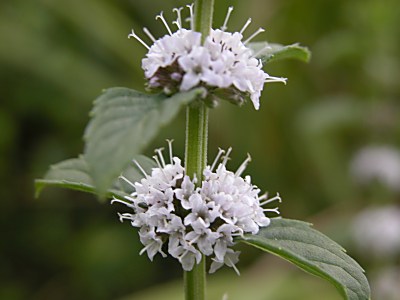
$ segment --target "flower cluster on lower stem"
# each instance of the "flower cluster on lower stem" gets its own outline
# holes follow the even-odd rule
[[[231,148],[226,152],[220,149],[218,154],[212,165],[205,167],[203,174],[203,178],[201,182],[186,175],[180,159],[172,156],[172,145],[169,141],[169,163],[165,162],[161,149],[156,150],[157,154],[154,158],[159,167],[152,169],[151,174],[146,174],[142,168],[138,165],[145,177],[139,182],[131,182],[123,176],[120,178],[133,186],[136,191],[123,199],[114,199],[113,202],[120,202],[131,208],[132,212],[119,214],[120,220],[129,220],[134,228],[138,226],[140,239],[144,246],[140,253],[146,252],[151,261],[158,252],[164,257],[168,254],[180,261],[184,270],[189,271],[202,260],[202,254],[211,257],[212,261],[209,271],[214,272],[224,264],[235,269],[238,274],[236,266],[240,252],[232,250],[235,243],[235,237],[242,236],[246,233],[256,234],[260,227],[269,226],[270,220],[264,213],[268,212],[279,213],[278,208],[263,208],[263,206],[274,201],[281,201],[279,194],[269,200],[266,194],[260,195],[260,189],[251,184],[251,176],[241,176],[250,160],[250,155],[235,172],[227,170],[226,166]]]

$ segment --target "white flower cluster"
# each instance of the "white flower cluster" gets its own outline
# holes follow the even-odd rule
[[[160,149],[156,150],[157,154],[154,158],[158,164],[158,168],[153,168],[151,175],[147,174],[139,167],[146,176],[139,182],[131,183],[126,177],[120,177],[135,188],[135,192],[121,200],[114,199],[113,202],[120,202],[133,209],[133,213],[127,213],[119,214],[121,221],[130,220],[133,227],[138,227],[140,239],[144,246],[140,253],[146,252],[151,261],[158,252],[165,257],[167,252],[173,257],[179,260],[184,270],[190,271],[194,265],[200,263],[203,255],[212,257],[210,274],[225,264],[238,271],[235,265],[238,261],[239,252],[235,251],[231,248],[235,243],[233,238],[248,233],[255,234],[259,231],[259,227],[268,226],[270,221],[265,212],[279,213],[277,208],[261,208],[266,204],[276,201],[281,201],[279,194],[271,199],[267,199],[267,194],[259,196],[260,190],[255,186],[251,184],[250,176],[240,177],[249,161],[250,157],[245,160],[235,173],[227,170],[226,166],[231,149],[228,150],[222,161],[214,170],[224,151],[220,150],[212,166],[207,166],[203,173],[204,177],[200,185],[196,186],[196,179],[192,179],[187,176],[179,158],[172,156],[172,147],[169,141],[170,163],[166,164]]]
[[[387,206],[374,207],[370,207],[363,210],[357,215],[352,224],[352,228],[353,240],[363,254],[368,252],[368,258],[372,257],[392,259],[400,256],[400,207],[397,205],[385,205]]]
[[[400,151],[394,147],[390,146],[366,146],[357,152],[355,156],[351,162],[350,169],[351,174],[356,181],[361,184],[368,185],[373,181],[377,181],[391,190],[395,192],[400,192]]]
[[[201,85],[209,90],[221,89],[226,97],[233,102],[242,103],[245,96],[249,96],[255,108],[259,110],[259,99],[265,82],[286,82],[285,78],[272,77],[262,70],[262,62],[255,57],[267,49],[265,47],[256,53],[246,45],[256,36],[265,30],[260,28],[246,40],[242,41],[244,32],[251,22],[250,18],[239,32],[231,33],[226,31],[229,18],[233,8],[230,7],[224,23],[221,29],[212,29],[202,44],[202,34],[193,30],[193,5],[189,5],[190,15],[189,19],[191,26],[190,30],[182,28],[181,8],[173,10],[177,13],[177,20],[173,22],[177,27],[177,31],[173,33],[167,23],[162,13],[155,18],[162,21],[169,33],[157,41],[146,27],[144,31],[153,42],[151,48],[133,32],[127,37],[134,37],[150,50],[141,63],[146,77],[149,81],[149,88],[161,88],[168,94],[179,90],[186,91]]]

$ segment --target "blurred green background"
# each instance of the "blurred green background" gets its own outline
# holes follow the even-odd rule
[[[100,204],[91,195],[58,189],[47,189],[38,200],[33,198],[33,179],[43,176],[49,164],[77,156],[83,150],[82,136],[92,103],[105,87],[122,86],[143,90],[143,73],[140,66],[145,50],[140,44],[126,38],[132,27],[138,32],[145,25],[158,37],[165,34],[165,28],[153,18],[163,9],[168,20],[175,18],[171,11],[173,7],[187,5],[186,1],[140,0],[1,0],[0,5],[0,221],[0,299],[182,299],[179,267],[173,260],[157,258],[153,264],[137,253],[141,250],[136,231],[127,224],[120,224],[116,214],[122,207]],[[280,193],[284,201],[280,209],[284,217],[313,221],[317,228],[345,246],[368,272],[376,299],[391,299],[390,288],[380,287],[379,279],[390,269],[389,281],[399,274],[399,250],[392,256],[374,255],[354,242],[353,221],[365,207],[381,207],[400,204],[399,190],[381,180],[363,181],[352,176],[351,165],[360,150],[370,146],[390,148],[397,154],[400,148],[400,4],[398,0],[288,0],[284,1],[270,0],[227,1],[216,0],[214,28],[221,26],[228,6],[235,5],[229,28],[237,31],[250,16],[253,20],[251,28],[265,27],[267,31],[256,39],[285,44],[298,42],[309,47],[314,54],[309,65],[293,61],[275,62],[265,69],[270,75],[289,77],[288,85],[270,84],[264,88],[260,111],[255,111],[250,103],[240,108],[224,102],[210,113],[209,157],[214,157],[218,147],[233,147],[231,167],[236,168],[249,152],[254,160],[247,170],[261,190]],[[340,299],[334,288],[322,281],[307,275],[285,263],[247,247],[242,247],[239,278],[232,270],[222,270],[209,277],[210,299],[221,299],[225,292],[233,299]],[[165,138],[174,138],[175,154],[184,155],[184,115],[183,111],[179,118],[163,130],[148,150],[165,145]]]

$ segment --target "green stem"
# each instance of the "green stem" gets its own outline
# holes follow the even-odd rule
[[[186,134],[185,157],[186,174],[192,178],[196,177],[200,183],[202,176],[202,172],[206,165],[207,153],[208,129],[208,109],[202,100],[197,100],[187,107],[186,116]]]
[[[202,173],[207,163],[208,127],[208,109],[203,100],[199,99],[187,107],[186,118],[186,134],[185,157],[185,166],[187,174],[192,178],[196,177],[201,184]],[[200,264],[195,264],[192,270],[184,273],[185,300],[204,300],[206,295],[205,289],[206,285],[206,274],[205,257],[204,254]],[[202,32],[202,40],[204,43],[205,37],[209,34],[212,23],[214,0],[196,0],[194,17],[195,31]]]
[[[194,22],[195,26],[195,31],[201,32],[202,34],[202,40],[204,41],[207,35],[208,37],[210,30],[212,26],[213,12],[214,4],[214,0],[197,0],[195,3],[195,18]]]

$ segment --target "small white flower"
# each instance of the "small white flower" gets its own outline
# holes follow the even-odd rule
[[[369,146],[361,149],[355,156],[351,163],[351,173],[356,181],[362,184],[369,184],[371,181],[376,180],[385,185],[390,189],[397,192],[400,192],[400,151],[394,147],[388,146]]]
[[[235,173],[227,170],[226,166],[231,150],[230,147],[220,163],[218,163],[225,151],[220,149],[217,156],[212,165],[205,168],[202,181],[196,188],[197,179],[192,180],[186,175],[180,159],[172,156],[172,144],[169,140],[170,163],[166,163],[160,149],[156,150],[157,154],[154,158],[159,167],[152,169],[151,174],[146,174],[142,168],[138,165],[145,177],[139,182],[131,182],[123,176],[120,177],[134,187],[136,191],[122,200],[115,199],[111,202],[120,202],[133,209],[132,213],[119,214],[121,222],[126,219],[131,221],[131,226],[140,228],[139,232],[140,240],[144,246],[140,253],[146,252],[151,261],[158,252],[165,258],[165,250],[180,262],[184,270],[188,271],[201,261],[202,255],[209,256],[213,259],[209,272],[214,272],[224,264],[231,267],[238,272],[235,265],[238,261],[239,252],[230,249],[235,243],[234,238],[242,236],[246,233],[256,234],[261,226],[269,226],[270,220],[264,213],[269,212],[279,213],[277,208],[261,208],[272,201],[281,201],[279,195],[268,200],[266,194],[259,196],[260,190],[251,183],[250,175],[243,178],[241,176],[250,160],[250,156],[245,160]],[[167,249],[163,250],[163,243],[167,243]]]
[[[144,31],[153,43],[150,47],[132,31],[128,36],[135,38],[149,50],[142,62],[142,66],[150,88],[155,89],[161,89],[168,94],[180,91],[186,91],[199,86],[205,87],[211,92],[216,89],[220,89],[228,99],[241,105],[244,98],[249,96],[255,108],[259,110],[259,99],[265,82],[282,82],[286,83],[286,79],[270,76],[262,70],[262,62],[255,57],[261,52],[255,53],[247,45],[252,39],[265,30],[260,28],[243,42],[243,33],[251,22],[250,18],[239,32],[227,32],[227,25],[233,8],[230,7],[221,29],[210,29],[209,35],[201,42],[202,38],[201,33],[194,31],[193,25],[194,21],[193,10],[193,5],[188,6],[190,12],[189,21],[192,28],[188,29],[183,28],[181,12],[182,8],[174,9],[177,15],[177,20],[172,23],[178,28],[174,33],[165,19],[162,12],[155,18],[161,20],[168,32],[166,35],[156,40],[146,27]]]
[[[400,253],[400,207],[393,205],[387,205],[387,206],[372,208],[366,208],[357,215],[352,225],[352,231],[355,243],[363,253],[369,252],[367,253],[378,258],[392,258],[398,256]]]

